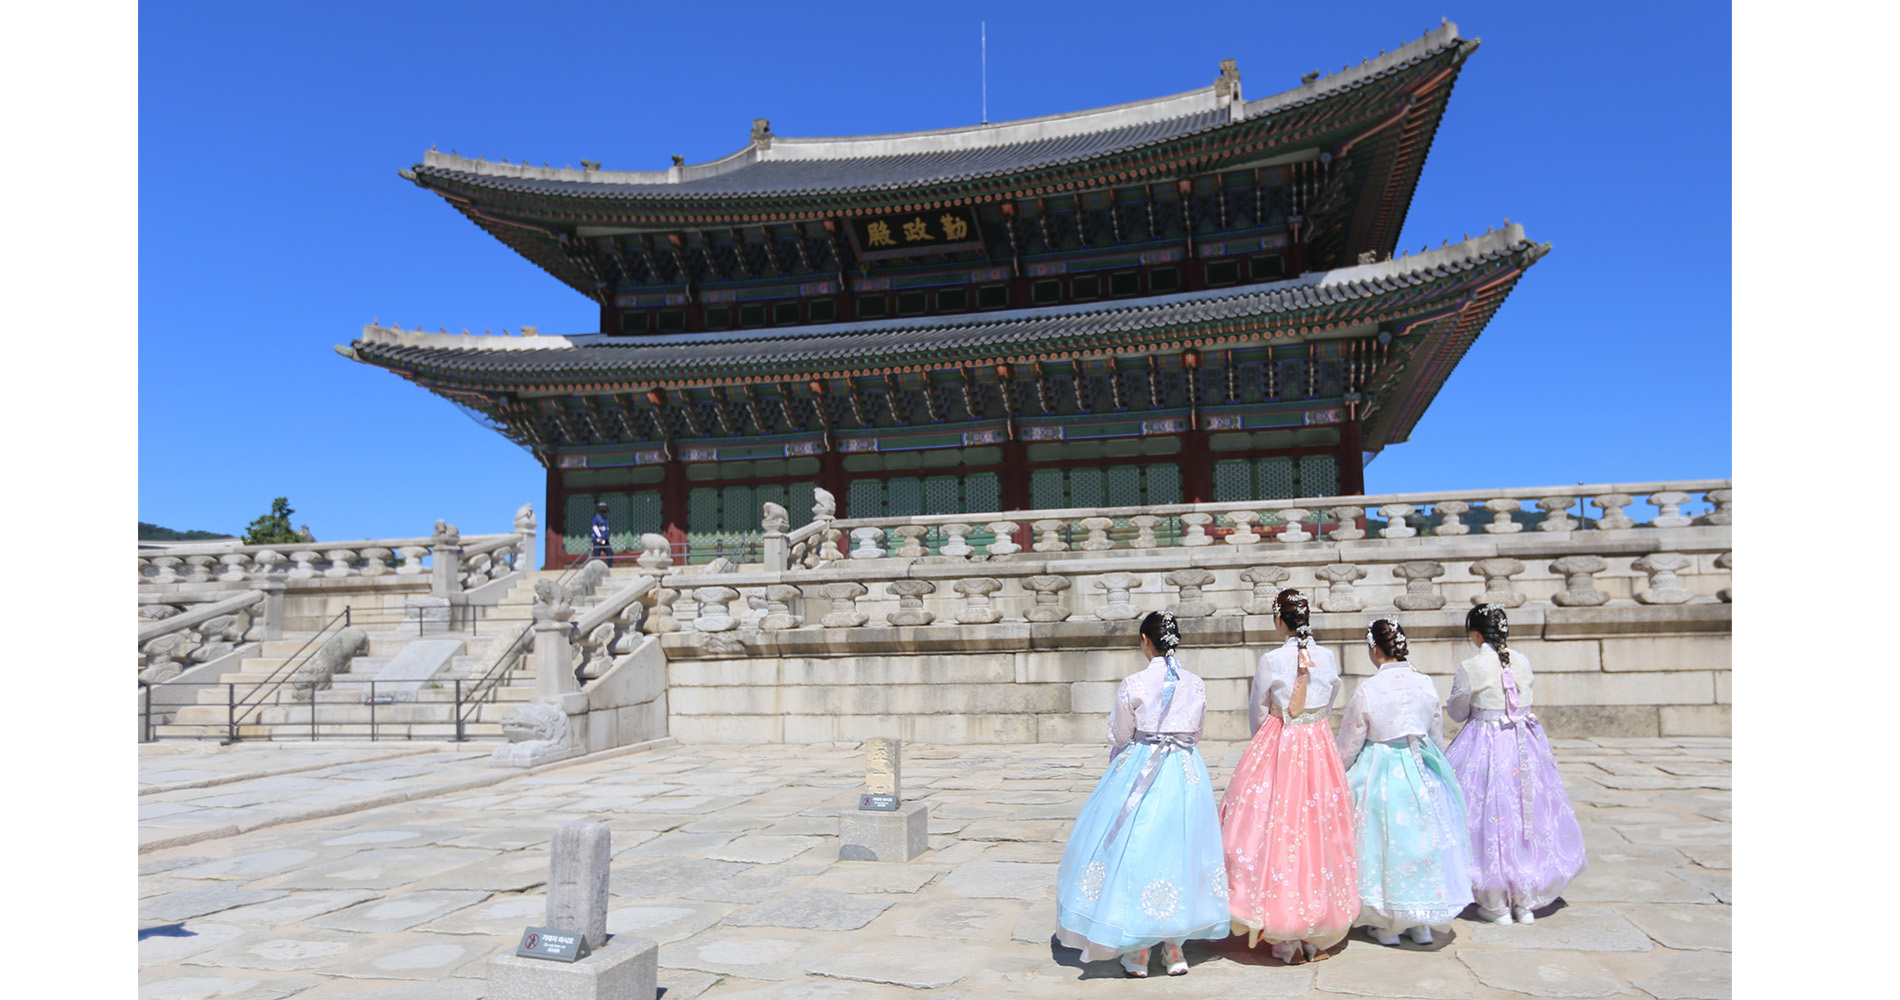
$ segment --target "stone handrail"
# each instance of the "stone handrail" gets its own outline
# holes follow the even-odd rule
[[[267,600],[269,594],[260,590],[252,590],[218,601],[204,604],[191,611],[183,612],[161,619],[154,624],[140,629],[136,640],[141,645],[150,640],[181,629],[201,624],[213,618],[256,606]]]
[[[1728,479],[1459,491],[1100,508],[1078,508],[838,520],[831,527],[851,536],[850,558],[1014,556],[1023,548],[1014,537],[1027,527],[1033,551],[1043,553],[1231,545],[1308,542],[1320,537],[1341,542],[1367,538],[1364,519],[1374,513],[1389,520],[1376,534],[1385,539],[1474,534],[1464,515],[1482,510],[1491,522],[1481,525],[1482,534],[1514,534],[1526,527],[1512,515],[1533,509],[1543,512],[1534,531],[1569,532],[1581,526],[1568,514],[1585,499],[1598,507],[1594,530],[1617,531],[1640,527],[1622,511],[1645,500],[1659,512],[1647,528],[1729,523],[1732,516],[1732,483]],[[1680,514],[1682,506],[1695,500],[1697,493],[1713,509],[1695,518]],[[980,551],[968,541],[972,536],[991,539]]]
[[[209,662],[236,651],[244,643],[273,635],[276,624],[270,618],[272,603],[270,594],[262,590],[251,590],[220,600],[205,603],[189,611],[179,611],[140,629],[137,636],[141,683],[158,683],[176,676],[189,666]],[[147,610],[165,607],[153,604]]]

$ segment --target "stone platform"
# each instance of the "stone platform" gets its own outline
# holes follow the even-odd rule
[[[856,801],[863,763],[856,745],[653,746],[557,764],[526,773],[486,768],[481,751],[408,745],[148,745],[141,748],[140,977],[142,998],[483,997],[486,962],[544,914],[549,839],[563,821],[608,823],[615,853],[608,930],[659,940],[663,1000],[828,1000],[1118,997],[1142,988],[1198,997],[1340,996],[1449,1000],[1544,996],[1716,1000],[1730,996],[1730,740],[1715,738],[1553,740],[1588,841],[1591,865],[1556,911],[1527,928],[1460,920],[1431,947],[1382,948],[1355,932],[1328,962],[1287,968],[1233,940],[1189,945],[1190,976],[1180,983],[1129,983],[1113,963],[1086,964],[1052,944],[1054,873],[1071,822],[1107,760],[1102,747],[1059,744],[904,747],[905,797],[930,804],[930,851],[905,864],[838,860],[838,811]],[[1220,792],[1243,745],[1209,740],[1201,745]]]

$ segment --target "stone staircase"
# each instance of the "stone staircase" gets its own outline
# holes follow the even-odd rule
[[[557,571],[537,571],[525,574],[495,605],[487,607],[473,629],[443,630],[432,626],[419,636],[415,625],[365,624],[366,646],[310,701],[297,701],[288,682],[267,693],[255,708],[240,707],[239,739],[310,740],[313,728],[317,738],[388,739],[454,739],[457,680],[466,699],[480,678],[480,663],[504,630],[532,619],[534,580],[559,578]],[[466,717],[462,733],[469,739],[495,739],[501,737],[500,718],[513,708],[528,701],[534,690],[530,636],[506,677],[480,705],[462,704]],[[157,739],[221,737],[228,735],[230,690],[222,683],[199,691],[198,704],[181,707],[167,722],[154,726]],[[253,691],[304,645],[307,635],[266,642],[224,680],[236,684],[236,697],[249,703],[260,701]],[[369,705],[373,680],[407,650],[412,661],[418,652],[432,653],[440,668],[421,679],[374,684],[379,704]],[[624,585],[631,569],[604,581],[602,590]]]

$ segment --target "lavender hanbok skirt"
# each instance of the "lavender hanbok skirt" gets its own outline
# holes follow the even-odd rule
[[[1464,793],[1472,854],[1473,894],[1479,906],[1498,913],[1516,908],[1537,909],[1555,900],[1586,866],[1583,836],[1564,790],[1546,736],[1534,716],[1526,715],[1513,724],[1502,710],[1476,710],[1445,753]]]

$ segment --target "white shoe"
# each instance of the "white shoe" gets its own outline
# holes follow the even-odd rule
[[[1534,923],[1534,914],[1531,909],[1522,907],[1516,907],[1513,911],[1515,916],[1516,922],[1520,924],[1530,924]]]
[[[1478,915],[1484,920],[1501,925],[1510,925],[1513,921],[1509,911],[1495,911],[1482,907],[1478,907]]]
[[[1369,937],[1375,942],[1389,947],[1398,945],[1402,942],[1400,936],[1389,929],[1376,927],[1368,925],[1365,929]]]
[[[1301,955],[1296,942],[1276,942],[1271,945],[1271,955],[1286,964],[1297,964],[1295,959]]]
[[[1416,925],[1409,929],[1408,935],[1414,943],[1421,945],[1429,945],[1433,943],[1433,939],[1430,928],[1424,925]]]
[[[1138,978],[1144,978],[1148,977],[1149,952],[1146,948],[1136,952],[1120,955],[1120,963],[1128,976]]]
[[[1162,957],[1168,975],[1177,976],[1185,974],[1189,971],[1189,967],[1185,960],[1184,954],[1181,946],[1173,942],[1163,942],[1162,947]]]

